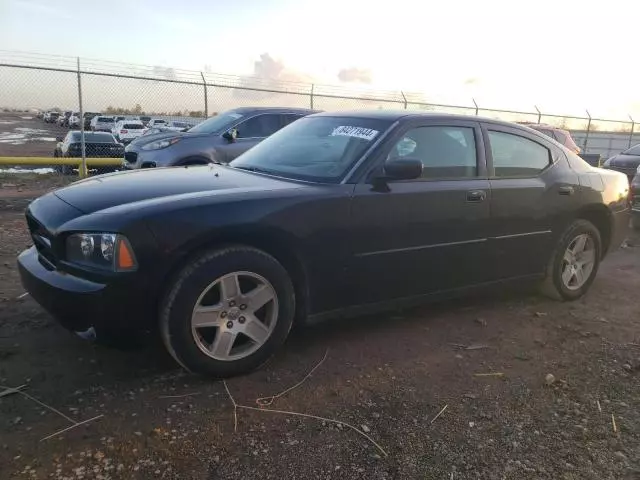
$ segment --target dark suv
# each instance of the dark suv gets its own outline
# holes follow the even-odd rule
[[[227,163],[285,126],[301,118],[314,112],[308,109],[246,107],[227,111],[206,120],[185,132],[166,132],[143,137],[126,147],[124,167],[130,169],[206,164],[211,163]]]

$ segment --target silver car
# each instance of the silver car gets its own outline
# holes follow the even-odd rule
[[[123,166],[129,169],[207,164],[212,163],[228,163],[267,137],[294,121],[315,112],[308,109],[246,107],[231,110],[210,118],[184,132],[165,132],[141,137],[126,147]]]
[[[115,125],[114,118],[110,116],[96,116],[92,118],[90,125],[90,129],[97,132],[102,131],[111,133]]]

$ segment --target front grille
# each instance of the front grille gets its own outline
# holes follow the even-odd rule
[[[126,162],[131,163],[136,163],[137,161],[138,154],[135,152],[125,152],[124,157]]]
[[[50,233],[27,211],[26,218],[28,227],[35,246],[40,256],[53,266],[56,266],[56,257],[52,246]]]

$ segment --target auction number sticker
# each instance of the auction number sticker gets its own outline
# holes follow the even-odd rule
[[[358,138],[370,141],[379,133],[379,131],[367,128],[351,126],[338,126],[332,132],[331,136],[346,136]]]

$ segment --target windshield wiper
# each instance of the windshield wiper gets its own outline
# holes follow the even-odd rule
[[[273,172],[259,167],[250,166],[238,165],[240,166],[236,166],[232,167],[235,168],[253,172],[267,174],[271,175],[275,174]]]

